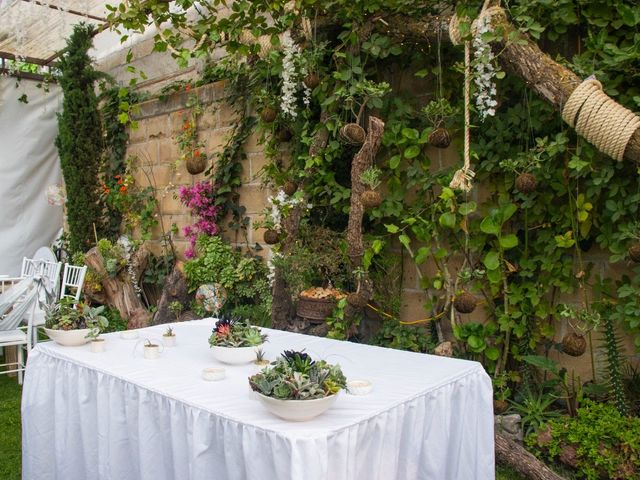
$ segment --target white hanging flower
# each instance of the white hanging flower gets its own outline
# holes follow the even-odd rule
[[[270,196],[267,200],[271,207],[269,216],[275,230],[280,230],[282,226],[282,219],[287,216],[292,207],[293,207],[304,202],[303,197],[288,196],[283,189],[280,189],[275,196]],[[308,209],[312,208],[311,204],[307,204],[306,207]]]
[[[65,191],[63,186],[59,184],[53,184],[46,187],[45,194],[49,205],[56,206],[62,206],[66,202],[66,198]]]
[[[491,31],[490,17],[484,16],[478,20],[477,31],[473,38],[474,60],[474,82],[476,86],[476,106],[482,121],[488,116],[494,116],[497,103],[495,97],[497,92],[494,80],[496,72],[494,67],[495,57],[489,43],[482,39],[483,34]]]
[[[282,63],[283,68],[282,75],[283,82],[282,86],[281,109],[284,115],[288,115],[293,119],[297,117],[296,102],[296,97],[300,83],[300,73],[296,67],[296,59],[300,54],[300,47],[294,43],[289,32],[285,32],[283,40],[283,49],[284,55]]]

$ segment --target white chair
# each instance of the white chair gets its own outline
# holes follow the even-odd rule
[[[38,301],[40,290],[46,281],[43,277],[29,276],[19,282],[0,295],[0,347],[17,346],[17,361],[1,364],[0,374],[17,373],[19,384],[22,384],[26,363],[24,359],[24,348],[29,352],[31,348],[32,326],[33,311]],[[29,318],[27,325],[20,326],[25,315]],[[32,313],[27,313],[30,308]]]
[[[65,264],[60,292],[60,299],[67,297],[74,299],[74,303],[79,303],[85,276],[88,268],[87,266],[82,266],[82,267]]]

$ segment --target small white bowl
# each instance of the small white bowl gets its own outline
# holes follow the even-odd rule
[[[99,339],[95,340],[92,340],[90,343],[91,351],[94,353],[101,353],[105,351],[105,347],[106,341],[103,339]]]
[[[202,370],[202,378],[207,381],[218,381],[224,379],[226,375],[225,373],[225,369],[220,367],[209,367]]]
[[[162,339],[165,347],[174,347],[176,344],[176,336],[175,334],[170,336],[168,335],[163,335]]]
[[[372,382],[365,380],[352,380],[347,382],[347,391],[352,395],[365,395],[369,394],[372,390],[373,386]]]
[[[133,340],[139,338],[139,334],[137,330],[125,330],[120,332],[120,338],[127,340]]]

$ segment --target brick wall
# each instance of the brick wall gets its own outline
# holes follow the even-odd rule
[[[138,128],[131,131],[127,154],[138,158],[138,169],[133,177],[141,187],[154,186],[159,203],[159,224],[152,232],[152,240],[148,242],[149,249],[156,254],[162,250],[161,240],[163,231],[168,232],[174,223],[179,229],[173,237],[177,252],[181,258],[188,245],[188,240],[183,236],[182,228],[194,222],[189,210],[180,203],[177,194],[179,186],[193,184],[205,178],[204,174],[192,175],[187,172],[184,162],[177,163],[179,152],[174,138],[180,133],[188,111],[186,107],[187,97],[186,91],[172,95],[165,101],[154,99],[140,104],[140,113],[136,116]],[[192,90],[191,94],[197,94],[205,110],[198,120],[199,137],[204,143],[210,162],[215,152],[219,152],[231,134],[234,121],[233,108],[225,101],[224,82],[219,82]],[[256,133],[252,133],[245,145],[246,159],[242,161],[242,185],[239,191],[241,204],[245,206],[251,222],[248,237],[249,243],[262,242],[262,233],[253,229],[254,222],[263,209],[269,192],[262,188],[257,175],[266,162]],[[224,227],[229,223],[225,221],[221,222]],[[230,238],[238,243],[242,240]],[[265,244],[265,255],[269,251]]]

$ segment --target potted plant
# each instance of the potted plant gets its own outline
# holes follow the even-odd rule
[[[267,338],[267,334],[262,334],[259,328],[251,325],[247,322],[239,319],[227,318],[223,317],[217,321],[209,339],[209,343],[213,351],[214,357],[221,362],[231,364],[242,364],[252,362],[256,357],[256,352],[263,344]]]
[[[86,336],[90,339],[90,345],[92,353],[102,353],[105,349],[105,339],[99,337],[100,333],[108,326],[108,321],[106,317],[101,314],[105,307],[101,306],[94,309],[87,309],[86,316],[88,320],[87,323],[90,325],[94,325]]]
[[[321,71],[327,51],[327,42],[318,43],[314,42],[309,47],[302,51],[301,55],[298,58],[298,66],[301,72],[304,72],[303,82],[306,88],[313,90],[321,83]]]
[[[176,336],[174,332],[172,327],[168,326],[163,336],[163,343],[165,347],[174,347],[176,343]]]
[[[423,113],[433,127],[433,129],[428,138],[429,143],[437,148],[447,148],[451,142],[451,136],[446,126],[448,121],[457,115],[457,110],[444,98],[432,101],[423,108]]]
[[[98,334],[101,329],[108,325],[107,319],[100,314],[104,311],[104,307],[91,308],[82,303],[77,304],[74,309],[74,303],[72,298],[64,298],[59,301],[45,307],[45,332],[52,340],[61,345],[68,346],[75,346],[82,345],[88,342],[90,338],[92,330],[98,329]]]
[[[340,390],[346,388],[346,379],[339,365],[332,365],[323,360],[315,361],[306,353],[295,351],[285,351],[280,358],[271,365],[248,379],[251,389],[257,393],[259,399],[270,412],[286,420],[295,421],[304,421],[309,420],[325,412],[335,401]]]
[[[361,175],[360,180],[367,188],[367,190],[363,191],[360,196],[360,200],[363,206],[368,209],[377,208],[382,202],[382,195],[376,190],[379,186],[381,182],[382,171],[378,168],[373,166],[364,171]]]
[[[475,309],[477,305],[477,298],[472,294],[466,291],[462,291],[461,293],[455,296],[453,303],[454,307],[456,311],[463,314],[467,314],[472,313]]]
[[[542,146],[529,151],[518,154],[515,159],[508,159],[500,162],[500,166],[504,169],[513,171],[516,175],[514,182],[514,187],[520,192],[527,195],[532,193],[537,189],[538,181],[534,173],[535,171],[540,169],[541,164],[540,155],[542,151]]]
[[[569,305],[561,304],[559,310],[559,316],[566,320],[571,330],[566,333],[563,337],[560,344],[562,352],[571,356],[578,357],[584,354],[586,350],[587,342],[585,335],[590,331],[596,329],[600,322],[600,313],[596,311],[586,309],[577,309]]]
[[[297,316],[313,321],[313,320],[322,322],[331,315],[339,300],[346,297],[345,293],[329,285],[328,287],[311,287],[299,293],[297,304]]]
[[[499,415],[504,413],[509,407],[509,402],[508,400],[511,395],[511,390],[508,385],[509,376],[504,372],[492,379],[494,388],[494,398],[493,402],[494,408],[494,414]]]
[[[277,114],[277,98],[272,94],[263,88],[254,96],[255,106],[259,113],[260,119],[264,123],[272,123],[276,120]]]
[[[259,366],[264,366],[269,365],[270,361],[265,358],[265,354],[264,350],[260,348],[256,352],[256,360],[254,360],[254,364],[255,364]]]
[[[151,340],[147,339],[146,340],[143,347],[143,354],[145,359],[155,359],[159,358],[160,352],[161,352],[159,344],[153,343]]]

